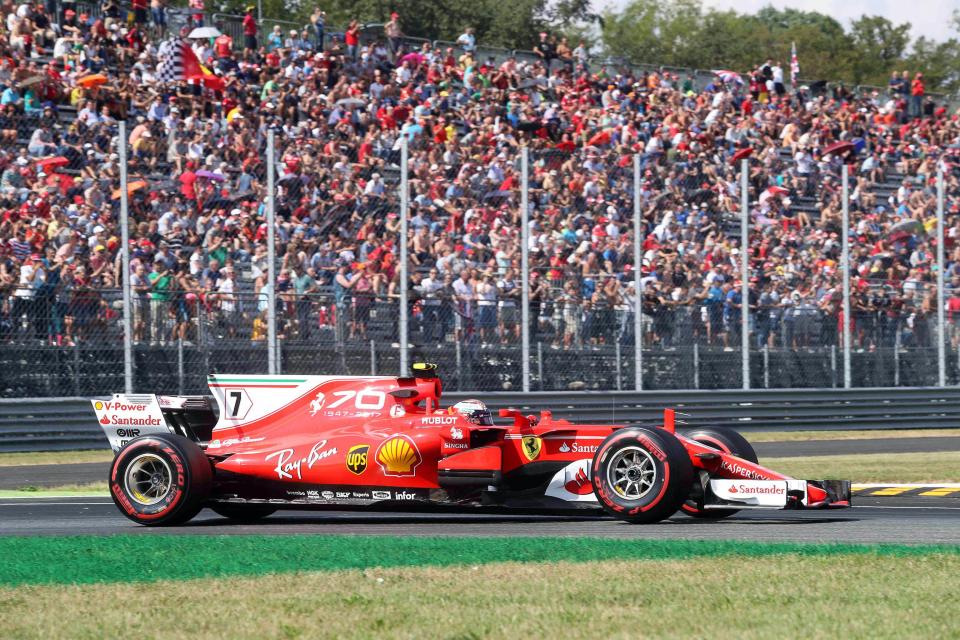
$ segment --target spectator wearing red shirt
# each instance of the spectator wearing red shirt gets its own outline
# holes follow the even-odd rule
[[[918,72],[915,76],[911,84],[910,95],[911,93],[910,110],[910,116],[914,118],[919,118],[922,113],[922,104],[925,93],[925,87],[923,79],[923,74]]]
[[[246,9],[242,24],[245,42],[244,45],[245,55],[252,55],[257,49],[257,21],[253,16],[254,6],[250,4]]]
[[[137,26],[147,25],[147,18],[148,0],[132,0],[131,5],[134,12],[134,21]]]
[[[347,29],[344,35],[344,39],[347,49],[347,53],[351,60],[356,61],[358,55],[359,43],[359,26],[357,20],[351,20]]]
[[[192,13],[191,17],[193,22],[193,27],[203,27],[204,23],[205,4],[203,0],[189,0],[189,7]]]
[[[950,329],[949,333],[952,347],[956,350],[960,345],[960,282],[955,281],[952,286],[951,293],[946,306],[948,325]]]

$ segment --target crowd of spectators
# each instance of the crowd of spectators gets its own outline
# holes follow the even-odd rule
[[[474,31],[467,27],[452,47],[410,46],[403,34],[406,17],[393,14],[381,37],[369,39],[354,20],[342,35],[332,35],[320,8],[301,30],[262,29],[250,6],[242,23],[243,43],[226,36],[189,41],[199,59],[218,79],[160,83],[158,65],[178,47],[159,4],[136,0],[130,14],[111,3],[97,16],[32,4],[0,4],[0,237],[0,338],[69,345],[107,335],[119,325],[121,261],[118,121],[127,121],[131,271],[135,342],[148,345],[213,336],[258,341],[266,335],[266,142],[268,129],[276,133],[277,290],[282,337],[291,340],[370,340],[371,317],[395,319],[399,288],[399,168],[402,138],[409,148],[410,311],[415,331],[426,344],[466,341],[482,346],[516,343],[520,334],[520,149],[529,150],[530,317],[534,338],[558,349],[594,348],[634,340],[634,156],[640,157],[643,236],[640,294],[646,343],[667,348],[698,342],[733,349],[740,341],[740,251],[749,252],[750,325],[757,346],[801,348],[836,344],[840,318],[841,166],[850,163],[852,318],[856,348],[930,344],[936,313],[934,243],[930,240],[937,168],[946,168],[948,320],[960,328],[960,236],[957,114],[925,97],[922,74],[896,73],[886,94],[855,94],[840,86],[824,91],[784,83],[782,65],[768,60],[744,76],[726,74],[707,83],[669,72],[643,72],[590,62],[585,47],[544,32],[535,38],[534,57],[493,60],[479,55]],[[733,154],[750,147],[750,245],[739,244],[740,190]],[[201,1],[193,0],[188,30],[211,23]],[[826,153],[830,144],[852,142],[853,154]],[[895,191],[886,185],[892,175],[902,176]]]

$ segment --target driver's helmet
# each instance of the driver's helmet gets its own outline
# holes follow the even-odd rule
[[[490,426],[494,424],[490,412],[482,401],[474,399],[469,399],[457,403],[452,408],[470,422],[477,425],[486,426]]]

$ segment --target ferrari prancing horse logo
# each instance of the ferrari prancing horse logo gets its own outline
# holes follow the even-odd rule
[[[536,436],[524,436],[521,440],[521,446],[524,456],[531,462],[537,459],[542,449],[542,440]]]

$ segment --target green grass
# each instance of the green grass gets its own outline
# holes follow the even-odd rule
[[[654,559],[473,564],[473,541],[453,540],[443,551],[452,554],[445,566],[374,568],[309,573],[310,556],[301,557],[301,573],[161,582],[149,585],[124,583],[66,586],[0,587],[0,628],[5,638],[173,638],[196,637],[258,638],[561,638],[758,638],[945,638],[958,636],[953,606],[960,557],[957,553],[899,552],[828,553],[784,552],[769,556],[750,553],[717,556],[686,547],[691,556]],[[497,555],[521,555],[533,544],[562,544],[557,540],[501,541]],[[587,558],[597,555],[593,548],[630,547],[626,543],[583,541],[576,551]],[[384,543],[377,552],[378,562],[390,562],[395,554],[417,549]],[[190,537],[167,560],[171,564],[193,554],[198,538]],[[143,563],[138,556],[126,556],[121,561],[134,567]],[[356,553],[370,552],[363,539],[358,539]],[[671,546],[649,547],[649,553],[662,553]],[[291,539],[274,538],[274,545],[287,546]],[[436,551],[435,542],[427,540],[426,549]]]
[[[888,439],[927,437],[960,437],[960,429],[904,429],[900,430],[856,430],[834,431],[746,431],[741,433],[751,442],[774,442],[824,440]]]
[[[617,559],[686,559],[721,555],[759,557],[786,554],[806,556],[917,556],[936,552],[960,556],[960,546],[935,546],[769,543],[687,540],[623,540],[592,538],[481,537],[417,537],[288,535],[284,536],[182,536],[161,534],[141,535],[0,538],[0,585],[135,582],[307,571],[323,571],[387,567],[442,566],[511,561],[526,562],[597,561]]]
[[[6,453],[0,454],[0,467],[10,466],[89,463],[96,462],[108,463],[113,460],[113,452],[109,449],[102,450],[42,452],[32,452]]]
[[[880,454],[863,454],[809,457],[810,458],[772,457],[763,458],[759,461],[763,466],[799,479],[847,479],[857,483],[947,483],[960,482],[960,451]]]
[[[0,498],[20,498],[62,496],[109,496],[109,490],[106,482],[96,482],[92,483],[62,485],[47,487],[24,486],[13,490],[0,490]]]

